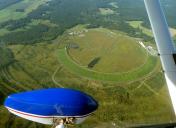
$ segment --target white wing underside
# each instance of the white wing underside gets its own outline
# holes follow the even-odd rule
[[[176,115],[176,64],[174,58],[174,52],[173,42],[171,38],[171,35],[168,28],[168,24],[167,23],[163,12],[159,0],[144,0],[144,1],[147,11],[152,28],[155,39],[160,57],[166,80],[168,87],[171,99],[175,113]]]

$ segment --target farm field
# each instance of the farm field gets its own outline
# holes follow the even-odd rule
[[[142,25],[142,21],[129,21],[131,22],[127,22],[133,27],[135,28],[139,28],[143,31],[142,32],[149,36],[153,36],[153,34],[151,30],[143,26]],[[173,37],[176,36],[176,29],[172,28],[169,28],[169,29],[171,33],[172,38]]]
[[[14,4],[10,5],[7,7],[1,10],[0,11],[0,23],[3,23],[7,21],[8,22],[10,20],[17,20],[27,17],[27,15],[38,8],[39,6],[44,4],[50,0],[23,0]],[[50,22],[46,20],[33,20],[31,23],[27,24],[28,25],[22,28],[18,28],[12,31],[13,30],[10,30],[6,27],[1,28],[0,26],[0,36],[2,36],[8,34],[12,32],[17,32],[24,31],[30,28],[31,26],[38,25],[39,23],[47,25],[50,25]],[[23,10],[21,12],[17,11],[19,10]]]
[[[49,0],[31,0],[33,1],[29,0],[22,0],[22,1],[7,7],[8,8],[5,8],[1,10],[0,11],[0,23],[6,21],[11,20],[15,20],[23,18],[27,16],[27,14],[38,8],[39,6],[47,2]],[[23,12],[19,12],[15,10],[20,9],[24,10]]]

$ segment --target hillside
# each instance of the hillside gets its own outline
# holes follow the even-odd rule
[[[46,126],[22,119],[11,114],[3,106],[4,99],[10,94],[30,90],[53,87],[58,88],[63,87],[76,89],[87,93],[93,96],[99,103],[99,107],[97,111],[81,125],[75,126],[71,126],[71,128],[96,128],[123,127],[134,126],[140,124],[156,124],[172,122],[176,122],[171,103],[169,99],[168,91],[157,52],[144,6],[143,0],[110,0],[18,0],[12,1],[8,0],[2,5],[3,0],[0,0],[0,120],[0,128],[49,128],[52,126]],[[169,1],[162,0],[162,4],[169,20],[169,25],[172,32],[172,35],[175,39],[176,23],[174,10],[176,5],[174,0]],[[151,47],[155,54],[150,53]]]

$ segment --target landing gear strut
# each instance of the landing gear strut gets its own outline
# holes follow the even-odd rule
[[[53,127],[51,128],[65,128],[66,125],[73,125],[77,122],[76,121],[75,117],[68,117],[66,118],[54,118],[53,121]]]

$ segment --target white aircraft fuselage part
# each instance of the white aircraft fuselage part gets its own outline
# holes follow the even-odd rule
[[[175,63],[176,59],[174,57],[174,50],[173,41],[171,37],[171,35],[168,28],[168,25],[159,0],[144,0],[144,1],[148,15],[150,21],[157,46],[160,57],[166,80],[166,81],[170,95],[173,106],[176,115],[176,61]]]
[[[56,128],[65,128],[63,124],[56,126]]]
[[[25,119],[30,120],[34,122],[36,122],[48,125],[53,125],[53,118],[67,118],[65,117],[50,116],[43,116],[37,115],[26,113],[16,110],[15,110],[11,108],[7,108],[9,111],[15,115],[16,115]],[[90,115],[88,115],[84,117],[75,117],[75,124],[81,124],[84,120],[85,122],[86,118]]]

